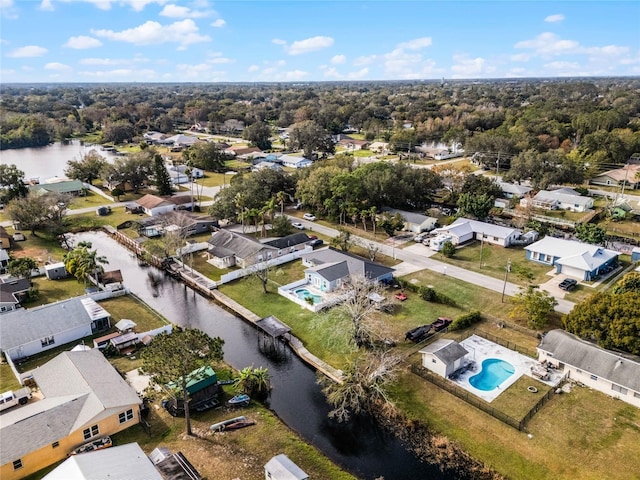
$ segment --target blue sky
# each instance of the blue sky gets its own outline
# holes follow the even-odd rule
[[[277,1],[67,0],[0,0],[0,82],[227,82],[376,80],[583,76],[619,76],[640,75],[640,2],[636,1],[457,1],[315,1],[301,0]]]

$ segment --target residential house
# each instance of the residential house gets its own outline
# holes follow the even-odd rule
[[[68,276],[64,262],[60,262],[56,263],[50,264],[45,265],[45,274],[48,280],[55,280],[65,278]]]
[[[114,189],[118,188],[124,192],[131,191],[134,189],[131,183],[126,181],[119,180],[111,177],[107,177],[102,179],[103,183],[103,187],[110,191],[114,190]]]
[[[179,184],[188,183],[195,179],[204,178],[204,170],[194,167],[190,167],[186,165],[166,165],[167,171],[171,179],[172,184],[176,185]]]
[[[22,300],[24,300],[28,294],[31,284],[29,280],[22,278],[12,278],[6,279],[0,278],[0,314],[3,313],[12,311],[20,308]],[[0,321],[0,325],[4,326],[2,321]],[[2,335],[5,335],[4,330]]]
[[[315,251],[302,256],[302,262],[305,267],[305,276],[306,282],[324,292],[331,292],[337,289],[351,277],[361,277],[376,282],[392,280],[394,269],[370,261],[353,254],[339,251],[333,248],[329,248]]]
[[[312,160],[307,159],[303,157],[298,157],[290,155],[282,155],[279,159],[284,167],[294,168],[298,169],[299,168],[304,168],[313,164]]]
[[[264,242],[265,245],[268,245],[278,249],[278,256],[284,253],[288,253],[305,249],[308,243],[312,239],[305,233],[301,232],[288,235],[287,236]]]
[[[554,329],[545,334],[537,348],[539,361],[550,363],[562,372],[566,372],[568,378],[613,397],[640,408],[640,358],[634,356],[621,354],[603,349],[574,335],[559,329]]]
[[[30,186],[30,190],[40,194],[49,193],[72,194],[70,195],[80,196],[86,194],[86,189],[84,183],[79,180],[57,179],[42,183]]]
[[[161,235],[168,232],[177,232],[184,237],[209,232],[219,226],[218,221],[209,216],[195,214],[187,211],[179,210],[161,214],[148,218],[141,219],[137,221],[139,231],[143,235],[150,237]]]
[[[403,230],[417,233],[433,230],[436,226],[437,222],[437,218],[432,217],[419,213],[404,211],[385,207],[381,210],[388,213],[393,216],[398,213],[402,215],[405,221]]]
[[[547,236],[542,239],[525,247],[527,259],[536,262],[556,267],[556,272],[583,280],[589,281],[614,268],[618,265],[618,252],[596,245]]]
[[[71,456],[48,474],[44,476],[41,480],[112,480],[116,479],[139,480],[163,480],[163,477],[137,443],[129,443],[100,450]]]
[[[308,480],[310,477],[297,465],[284,454],[280,454],[271,458],[265,465],[265,480]]]
[[[2,274],[6,273],[9,262],[11,258],[7,250],[0,248],[0,274]]]
[[[497,182],[503,193],[504,198],[510,199],[513,198],[522,198],[530,192],[532,191],[532,188],[527,186],[518,184],[503,182]]]
[[[245,268],[256,263],[277,257],[278,248],[262,243],[252,237],[223,229],[213,233],[208,242],[211,246],[208,251],[209,261],[218,268],[228,268],[234,266]]]
[[[446,378],[461,367],[465,356],[469,353],[464,347],[454,340],[446,339],[439,339],[425,347],[418,352],[422,355],[422,366],[445,378]]]
[[[510,246],[516,240],[521,237],[523,232],[517,229],[482,222],[461,217],[448,226],[435,229],[433,232],[439,235],[447,235],[451,236],[451,242],[455,245],[462,244],[470,240],[475,239],[504,247]]]
[[[177,209],[183,209],[192,208],[195,201],[188,195],[181,195],[170,197],[161,197],[151,194],[147,194],[138,200],[130,203],[127,207],[130,210],[140,209],[149,216],[155,216],[171,212]]]
[[[73,449],[93,439],[114,434],[140,422],[141,401],[134,389],[130,387],[98,349],[84,351],[63,352],[45,364],[33,370],[33,378],[44,398],[3,413],[0,429],[0,477],[4,480],[21,479],[66,458]]]
[[[551,191],[541,190],[532,198],[525,198],[520,201],[521,205],[526,206],[530,205],[536,208],[548,210],[567,210],[577,212],[585,212],[593,208],[593,197],[582,196],[572,189],[558,189]]]
[[[261,149],[257,147],[237,146],[231,146],[224,150],[224,153],[229,156],[234,158],[247,159],[251,156],[259,156],[263,153]]]
[[[11,247],[11,237],[3,226],[0,226],[0,248],[3,249],[10,249]]]
[[[190,135],[179,134],[166,138],[163,142],[163,144],[172,146],[172,148],[179,149],[186,148],[191,146],[201,141],[198,137]]]
[[[348,150],[352,151],[359,150],[363,150],[369,148],[370,142],[366,140],[362,140],[354,139],[348,136],[343,135],[341,139],[336,144]]]
[[[0,329],[3,333],[0,337],[0,349],[6,357],[16,360],[32,356],[67,343],[108,330],[111,326],[109,313],[89,296],[82,296],[45,305],[26,310],[22,309],[11,311],[0,316]]]
[[[640,177],[636,176],[640,170],[640,164],[632,164],[630,163],[621,168],[606,171],[592,178],[589,183],[593,185],[614,186],[620,186],[625,185],[626,188],[632,189],[636,189],[640,188]]]
[[[266,161],[261,161],[252,167],[252,171],[260,171],[266,169],[271,169],[277,171],[278,171],[282,170],[282,166],[276,162],[268,161],[264,160]]]

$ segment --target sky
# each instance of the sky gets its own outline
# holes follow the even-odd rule
[[[69,82],[296,82],[320,81],[466,79],[530,77],[640,76],[640,2],[636,0],[620,1],[425,1],[291,0],[287,1],[135,0],[0,0],[0,83]]]

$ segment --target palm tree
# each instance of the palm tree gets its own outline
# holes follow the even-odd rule
[[[253,365],[252,365],[241,370],[238,380],[235,384],[234,389],[238,392],[244,393],[250,396],[259,397],[266,397],[270,389],[270,376],[267,369],[263,367],[253,368]]]
[[[283,191],[279,191],[276,195],[276,200],[280,205],[281,211],[281,215],[283,215],[284,209],[284,203],[286,199],[286,193]]]
[[[377,210],[376,206],[372,206],[369,210],[369,216],[371,220],[373,225],[373,228],[374,238],[376,234],[376,228]]]
[[[97,251],[90,249],[92,245],[90,242],[81,242],[75,248],[66,254],[63,259],[66,270],[80,281],[86,282],[87,276],[94,275],[97,283],[97,273],[105,271],[101,264],[109,263],[105,256],[97,256]]]

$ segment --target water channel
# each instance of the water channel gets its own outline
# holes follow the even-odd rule
[[[280,360],[273,360],[261,353],[259,346],[259,334],[253,326],[240,319],[176,281],[168,277],[156,291],[148,280],[148,273],[153,267],[141,268],[127,250],[103,232],[86,232],[73,236],[73,242],[90,241],[99,254],[108,257],[107,270],[121,269],[126,286],[138,296],[171,321],[179,325],[197,328],[212,336],[219,336],[225,340],[224,351],[224,360],[238,370],[250,365],[268,367],[271,376],[273,389],[269,399],[269,406],[287,425],[337,463],[359,478],[368,480],[382,476],[386,479],[422,479],[443,480],[450,477],[445,476],[434,466],[421,462],[412,454],[392,435],[384,431],[373,421],[352,422],[347,425],[337,423],[326,418],[329,408],[316,381],[315,372],[295,355],[290,353]]]

